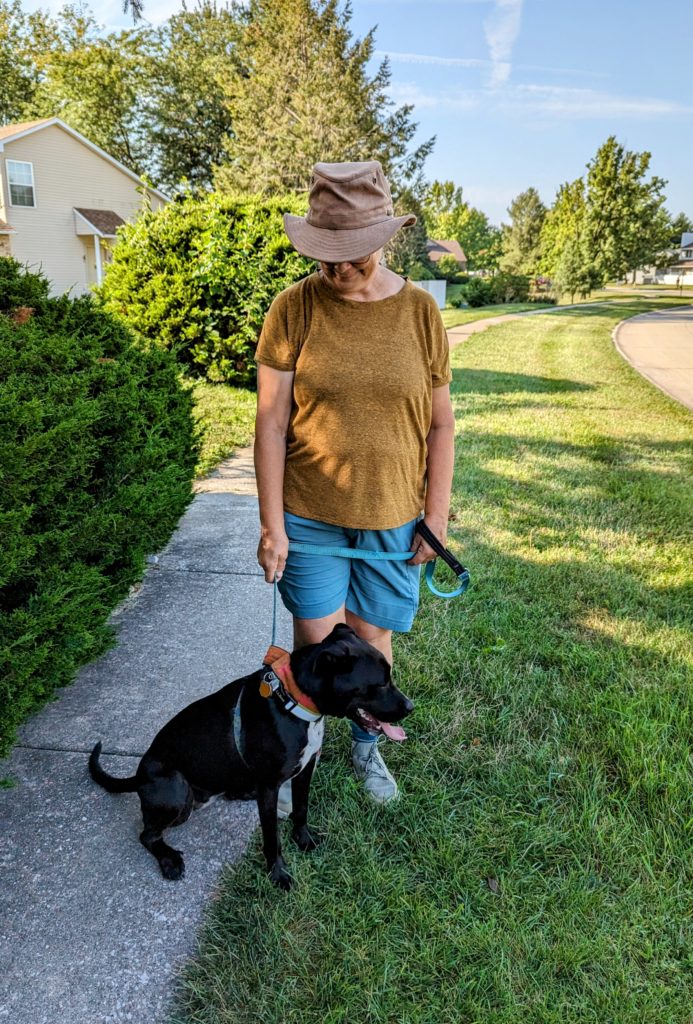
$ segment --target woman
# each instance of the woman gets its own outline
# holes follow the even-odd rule
[[[394,217],[389,186],[377,161],[353,163],[318,163],[312,170],[308,217],[284,216],[285,230],[297,251],[318,261],[320,270],[279,293],[268,312],[257,348],[258,380],[255,456],[261,527],[258,557],[268,583],[278,578],[281,597],[294,618],[294,646],[320,642],[338,622],[345,622],[392,661],[392,631],[409,631],[418,606],[420,565],[436,557],[414,528],[422,512],[431,531],[445,544],[454,456],[454,419],[449,394],[450,370],[447,338],[437,305],[429,294],[386,268],[381,261],[383,247],[401,227],[415,224],[415,216]],[[383,804],[397,797],[399,788],[380,755],[376,737],[352,725],[352,763],[372,800]],[[373,561],[290,552],[289,539],[327,546],[413,552],[410,561]],[[290,811],[290,789],[280,791],[280,810]]]

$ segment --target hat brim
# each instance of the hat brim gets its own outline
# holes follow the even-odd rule
[[[390,217],[376,224],[362,228],[335,230],[314,227],[307,222],[306,218],[285,213],[283,218],[285,230],[293,246],[300,254],[319,261],[330,262],[349,261],[363,259],[385,245],[396,233],[402,227],[415,225],[417,217],[412,214],[396,217]]]

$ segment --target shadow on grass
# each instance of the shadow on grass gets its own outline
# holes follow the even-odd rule
[[[453,372],[453,384],[456,394],[493,394],[529,392],[534,393],[544,393],[583,392],[595,390],[592,385],[577,381],[567,379],[535,376],[508,372],[473,369],[455,370]]]

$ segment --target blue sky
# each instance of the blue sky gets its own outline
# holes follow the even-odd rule
[[[452,180],[463,188],[465,199],[484,210],[495,223],[508,219],[506,209],[513,196],[530,186],[536,187],[545,203],[550,206],[560,183],[579,177],[601,143],[612,133],[629,149],[652,152],[651,172],[667,179],[667,209],[693,216],[693,3],[657,4],[648,0],[352,0],[352,33],[360,38],[375,25],[376,62],[388,54],[391,64],[391,97],[398,103],[414,103],[413,118],[419,126],[415,142],[437,136],[436,146],[425,167],[428,179]],[[96,17],[108,27],[129,25],[119,0],[92,4]],[[180,8],[180,0],[144,0],[147,19],[156,24]],[[59,9],[61,3],[24,0],[24,9]]]

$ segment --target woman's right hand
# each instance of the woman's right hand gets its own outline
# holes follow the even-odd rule
[[[262,532],[257,552],[257,559],[265,574],[265,581],[272,584],[276,578],[281,579],[288,555],[289,541],[288,536],[284,530]]]

